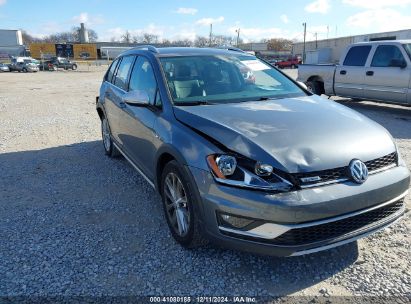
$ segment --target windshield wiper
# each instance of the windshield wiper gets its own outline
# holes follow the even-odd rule
[[[189,106],[206,105],[210,105],[214,104],[207,101],[190,101],[188,102],[174,102],[174,105],[179,106]]]

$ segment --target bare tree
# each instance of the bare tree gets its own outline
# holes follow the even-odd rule
[[[130,32],[127,30],[123,36],[121,38],[121,42],[127,43],[131,43],[132,39],[131,41],[132,38]]]
[[[232,38],[234,37],[223,35],[215,35],[214,37],[213,35],[212,45],[217,46],[232,46],[236,44],[236,39]]]
[[[182,40],[178,40],[172,41],[172,44],[176,46],[187,47],[193,46],[194,45],[192,40],[188,39],[180,39]]]
[[[23,43],[26,45],[31,45],[29,44],[39,42],[43,39],[39,38],[36,38],[31,35],[24,30],[20,30],[22,31],[22,35]]]
[[[167,39],[163,39],[161,43],[162,43],[163,46],[168,46],[172,45],[173,42]]]
[[[272,39],[266,40],[264,41],[265,43],[266,41],[268,50],[279,51],[288,51],[292,50],[293,41],[288,39],[278,38],[274,38]]]
[[[146,33],[143,33],[143,41],[141,42],[148,44],[154,44],[159,42],[159,38],[158,35]]]
[[[204,47],[209,46],[209,39],[205,37],[201,36],[197,36],[195,39],[194,44],[196,47]]]

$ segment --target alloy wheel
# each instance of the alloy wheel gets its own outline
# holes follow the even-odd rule
[[[166,212],[170,223],[176,233],[181,237],[185,237],[189,231],[190,223],[190,214],[186,192],[182,183],[179,177],[175,173],[169,172],[166,177],[164,184],[164,188]]]
[[[102,121],[102,135],[104,146],[106,150],[106,151],[110,151],[111,145],[110,131],[109,130],[107,119],[104,118]]]

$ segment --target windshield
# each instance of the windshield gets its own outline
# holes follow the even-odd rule
[[[403,44],[404,47],[411,61],[411,44]]]
[[[175,104],[189,104],[195,102],[207,102],[214,103],[237,102],[274,98],[295,97],[307,95],[299,87],[275,69],[253,56],[247,55],[214,55],[210,56],[192,56],[166,57],[160,58],[170,91]]]

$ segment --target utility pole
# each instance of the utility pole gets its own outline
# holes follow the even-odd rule
[[[212,45],[212,29],[213,25],[211,24],[210,23],[210,28],[209,43],[210,48]]]
[[[237,34],[236,46],[238,49],[239,45],[240,31],[240,30],[240,28],[236,30]]]
[[[316,48],[317,50],[318,48],[318,33],[316,32],[315,34]]]
[[[306,27],[307,25],[305,21],[303,24],[304,30],[303,51],[303,63],[305,63],[306,55]]]

